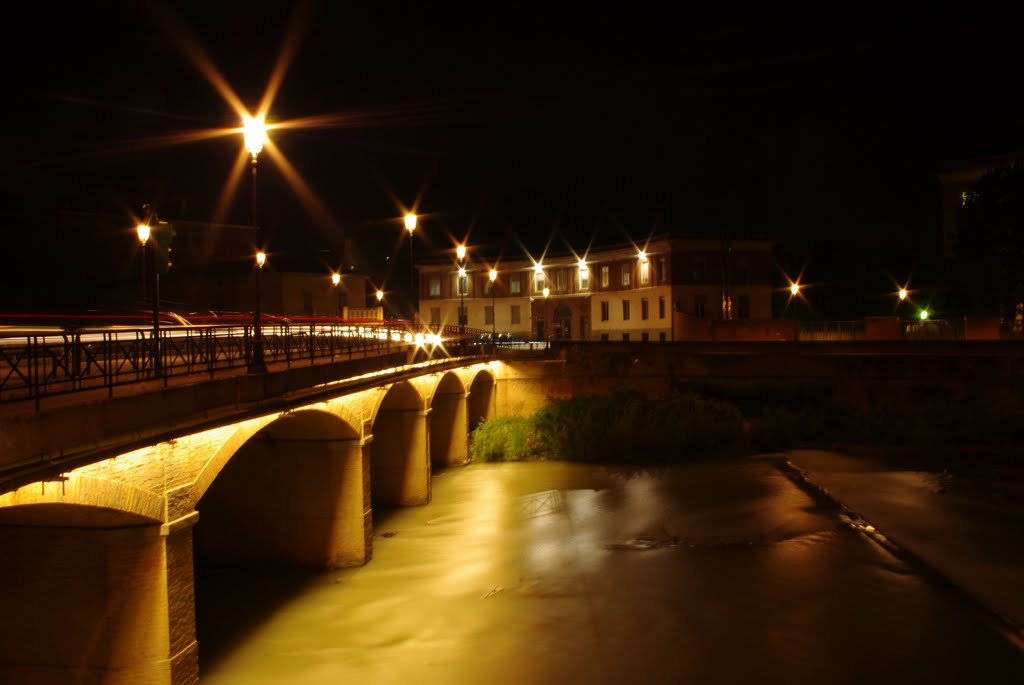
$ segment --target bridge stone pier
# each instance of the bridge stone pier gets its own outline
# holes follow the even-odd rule
[[[134,435],[132,449],[97,454],[91,462],[0,493],[0,601],[6,616],[0,627],[0,682],[7,684],[94,683],[198,683],[199,649],[196,637],[194,569],[238,565],[333,568],[364,564],[371,558],[373,507],[428,504],[432,468],[460,464],[467,460],[469,423],[494,415],[498,370],[493,364],[451,361],[445,364],[404,366],[371,380],[322,384],[306,393],[287,393],[252,406],[234,406],[200,430],[187,426],[172,437],[146,440]],[[67,445],[73,449],[75,424],[89,409],[67,409]],[[136,401],[151,409],[160,434],[160,398],[140,397]],[[38,418],[49,426],[59,425],[55,416]]]

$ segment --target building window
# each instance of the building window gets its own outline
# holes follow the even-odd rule
[[[609,287],[610,279],[610,267],[606,265],[601,266],[601,280],[600,284],[601,288],[605,289]]]
[[[601,321],[609,321],[609,309],[610,309],[608,301],[603,301],[600,303],[601,313],[600,311]]]
[[[545,273],[541,270],[536,270],[534,278],[534,292],[540,295],[543,291],[545,286]]]
[[[622,317],[624,321],[628,321],[630,318],[630,301],[625,299],[622,302]]]
[[[692,281],[697,282],[703,282],[705,277],[705,269],[703,261],[697,261],[693,263],[692,272]]]
[[[565,269],[558,269],[556,272],[556,292],[561,293],[566,293],[566,286]]]
[[[644,331],[641,335],[641,339],[644,343],[649,341],[649,333]]]
[[[469,279],[467,275],[458,275],[458,288],[457,288],[459,296],[464,296],[468,295],[468,287]]]
[[[665,257],[659,257],[657,261],[657,278],[659,284],[664,284],[668,282],[667,264]]]
[[[641,298],[641,319],[645,320],[649,319],[649,302],[648,298]]]
[[[609,339],[609,334],[607,333],[602,333],[600,338],[602,342],[603,341],[607,342]]]
[[[640,285],[650,285],[650,262],[646,259],[640,262]]]
[[[492,291],[494,288],[495,282],[489,281],[491,280],[484,278],[484,289],[483,291],[485,295],[491,295]]]
[[[662,343],[666,342],[666,333],[664,332],[660,332],[659,335],[659,342],[663,342]]]
[[[487,305],[484,307],[485,321],[485,325],[494,325],[494,309],[491,305]]]
[[[581,291],[589,289],[589,269],[585,267],[580,267],[579,272],[579,288]]]
[[[510,321],[512,325],[520,324],[520,305],[511,305],[510,314]]]
[[[664,296],[660,296],[658,305],[659,313],[659,319],[664,319],[666,314],[666,301]]]
[[[429,297],[440,297],[441,293],[441,280],[439,276],[430,276],[428,282],[428,289]]]
[[[694,296],[694,316],[701,317],[705,317],[706,303],[706,296],[702,294]]]
[[[630,338],[630,334],[628,332],[622,334],[622,340],[625,342],[629,342]]]
[[[739,295],[737,299],[737,318],[746,319],[750,318],[750,300],[749,295],[743,294],[745,295]]]
[[[430,325],[440,325],[440,307],[430,307]]]
[[[621,266],[621,285],[625,287],[630,286],[631,282],[631,270],[629,266],[625,264]]]
[[[521,294],[521,285],[520,276],[516,275],[511,277],[510,284],[510,293],[513,295],[517,295]]]

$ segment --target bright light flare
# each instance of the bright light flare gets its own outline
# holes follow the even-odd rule
[[[457,258],[461,261],[461,260],[465,259],[466,253],[466,246],[461,244],[457,246],[456,251]]]
[[[498,273],[496,269],[491,269],[489,273],[489,279],[492,283],[496,281],[498,276]]]
[[[928,310],[924,309],[923,308],[920,312],[919,316],[922,321],[924,321],[928,319],[929,318],[929,314]]]
[[[790,287],[790,292],[792,296],[797,296],[800,291],[800,284],[793,282]]]
[[[645,263],[648,261],[648,257],[645,251],[641,250],[638,253],[638,257],[640,261],[640,262]]]
[[[259,268],[262,269],[266,262],[267,258],[266,253],[262,251],[258,251],[255,256],[256,263]]]
[[[331,281],[334,286],[336,286],[340,284],[341,278],[340,274],[334,272],[331,276]]]
[[[254,160],[262,150],[267,140],[267,128],[263,115],[252,116],[247,114],[243,118],[243,125],[242,129],[245,147]]]
[[[407,213],[404,218],[404,222],[405,228],[411,235],[415,230],[417,226],[417,216],[412,213]]]
[[[141,244],[145,246],[151,234],[151,229],[149,225],[145,224],[139,224],[137,227],[137,234]]]
[[[908,295],[908,291],[904,288],[901,288],[898,293],[899,300],[903,301],[907,299]]]
[[[550,289],[548,287],[544,287],[542,293],[545,298],[547,298],[548,297],[550,293]]]
[[[384,295],[383,291],[377,289],[376,294],[376,298],[379,304],[382,300],[384,296]]]

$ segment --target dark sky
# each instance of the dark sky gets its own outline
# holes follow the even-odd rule
[[[566,3],[277,3],[256,12],[254,2],[189,2],[36,3],[8,9],[3,46],[7,80],[5,143],[0,159],[0,185],[7,208],[61,207],[112,210],[149,200],[169,219],[208,220],[242,141],[237,136],[162,147],[138,145],[141,140],[238,123],[234,113],[185,54],[188,39],[198,44],[247,106],[256,106],[293,25],[297,48],[270,112],[271,121],[330,114],[330,127],[272,132],[275,142],[328,211],[309,212],[264,152],[259,170],[260,217],[280,251],[354,240],[362,268],[376,275],[407,266],[396,200],[425,214],[417,249],[445,247],[471,230],[470,243],[495,250],[516,236],[536,252],[554,235],[554,249],[617,242],[667,230],[715,236],[752,234],[780,239],[786,258],[838,274],[838,264],[864,259],[891,271],[909,269],[938,225],[936,171],[944,161],[1024,148],[1024,60],[1018,44],[1024,29],[1020,4],[920,4],[827,1],[808,3],[664,2]],[[248,223],[248,194],[243,185],[222,221]],[[8,224],[9,245],[20,240]]]

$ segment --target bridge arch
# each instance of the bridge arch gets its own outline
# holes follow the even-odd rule
[[[226,443],[216,457],[222,463],[211,482],[203,490],[195,505],[201,516],[193,536],[197,564],[222,566],[253,563],[321,568],[333,568],[364,563],[369,553],[368,530],[370,514],[364,491],[363,441],[360,430],[330,412],[317,409],[305,409],[282,414],[246,437],[240,445],[234,438]]]
[[[425,504],[430,502],[429,411],[419,390],[410,381],[401,381],[388,386],[379,396],[372,420],[371,494],[374,505],[392,506]]]
[[[447,372],[442,375],[434,387],[429,400],[430,410],[429,430],[430,442],[430,462],[433,467],[443,467],[465,463],[468,458],[467,442],[468,436],[467,411],[467,393],[462,379],[456,372]]]
[[[482,421],[493,418],[496,414],[496,403],[497,399],[495,374],[489,369],[480,367],[473,376],[469,386],[467,401],[467,423],[468,431],[472,432]]]

